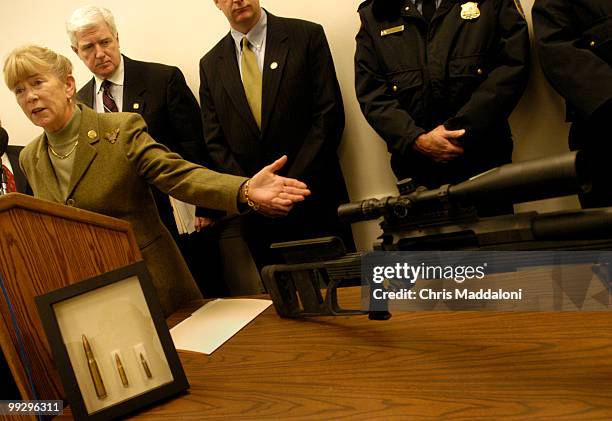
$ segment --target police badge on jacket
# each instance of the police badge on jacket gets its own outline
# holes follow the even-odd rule
[[[359,6],[361,26],[356,38],[357,46],[355,57],[356,91],[364,116],[386,143],[391,155],[391,166],[398,179],[412,177],[419,184],[431,188],[447,183],[456,183],[494,167],[511,161],[512,137],[507,120],[524,91],[529,74],[529,42],[527,25],[519,0],[484,0],[478,1],[438,0],[367,0]],[[504,204],[498,209],[482,209],[483,214],[507,213],[511,206]]]

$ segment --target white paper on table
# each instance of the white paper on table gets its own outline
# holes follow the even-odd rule
[[[172,338],[177,349],[199,352],[210,354],[229,339],[272,304],[272,300],[250,299],[218,299],[207,303],[197,310],[189,317],[174,327],[170,331]]]

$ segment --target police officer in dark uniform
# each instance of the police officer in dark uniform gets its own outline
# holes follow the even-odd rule
[[[528,78],[529,42],[527,25],[519,0],[484,0],[478,1],[450,0],[368,0],[359,5],[361,27],[356,37],[357,47],[355,56],[356,92],[365,117],[386,143],[391,154],[391,166],[398,179],[412,177],[417,184],[432,188],[448,183],[456,183],[494,167],[511,161],[512,137],[507,120],[524,90]],[[478,208],[481,215],[512,213],[512,203],[481,203]]]
[[[544,73],[554,88],[566,101],[566,120],[572,122],[569,137],[570,150],[584,149],[589,160],[589,166],[593,171],[593,188],[591,192],[580,196],[582,207],[612,206],[612,188],[608,169],[612,150],[612,135],[609,130],[612,120],[612,0],[536,0],[532,12],[537,49]]]

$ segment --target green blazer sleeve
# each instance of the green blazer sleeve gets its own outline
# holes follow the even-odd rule
[[[122,144],[125,149],[125,155],[135,168],[140,177],[163,192],[183,201],[207,208],[223,210],[233,213],[238,212],[237,204],[238,192],[246,178],[216,172],[184,160],[177,154],[170,151],[163,145],[155,141],[147,132],[144,120],[136,114],[130,114],[122,126],[125,140]]]

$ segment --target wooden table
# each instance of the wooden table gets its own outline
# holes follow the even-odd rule
[[[371,321],[365,316],[322,317],[303,320],[280,319],[272,306],[210,356],[180,350],[180,357],[191,385],[189,393],[137,414],[137,418],[158,419],[239,419],[243,420],[276,419],[292,420],[365,419],[457,419],[472,420],[479,417],[491,419],[612,419],[612,321],[609,312],[426,312],[396,313],[389,321]],[[200,303],[172,316],[169,321],[172,326],[187,316]],[[345,300],[358,300],[359,288],[346,288],[341,293]]]

